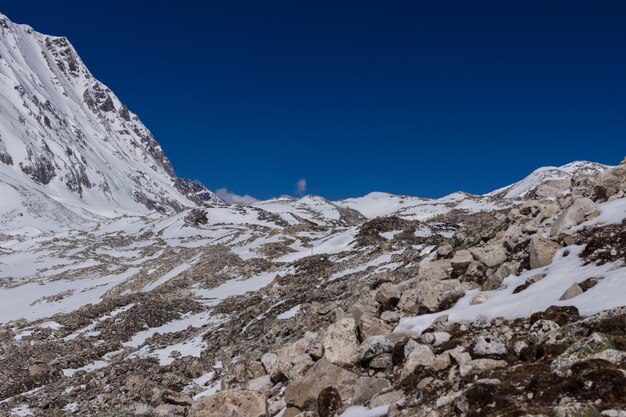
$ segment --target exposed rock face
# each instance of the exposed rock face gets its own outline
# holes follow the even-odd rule
[[[559,234],[564,232],[592,217],[597,216],[597,210],[595,204],[591,199],[584,197],[579,197],[557,218],[551,229],[550,234],[552,236],[558,236]]]
[[[540,236],[534,236],[530,241],[529,247],[530,261],[530,268],[533,269],[546,266],[550,264],[556,252],[561,246],[557,243],[549,240]]]

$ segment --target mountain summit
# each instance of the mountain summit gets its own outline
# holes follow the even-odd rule
[[[145,213],[151,211],[171,213],[206,201],[216,203],[220,200],[199,183],[177,177],[170,162],[151,133],[117,96],[90,73],[67,38],[40,34],[27,25],[14,24],[5,16],[0,14],[0,141],[0,185],[3,195],[13,195],[32,217],[47,219],[68,208],[72,212],[61,216],[71,222],[76,216],[83,217],[87,213],[106,214],[111,211]]]

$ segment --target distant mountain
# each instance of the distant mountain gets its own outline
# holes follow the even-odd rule
[[[130,212],[173,212],[205,202],[220,203],[219,199],[199,182],[178,178],[170,162],[151,133],[133,113],[104,85],[91,74],[66,38],[44,35],[25,25],[14,24],[5,15],[0,15],[0,186],[5,196],[9,192],[14,198],[9,202],[4,198],[3,209],[11,208],[14,215],[34,219],[53,219],[66,217],[69,224],[74,218],[63,213],[60,204],[80,216]]]

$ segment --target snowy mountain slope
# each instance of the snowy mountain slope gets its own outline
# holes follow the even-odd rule
[[[152,135],[136,116],[108,88],[93,77],[67,39],[63,37],[49,36],[34,31],[31,27],[12,23],[6,16],[0,15],[0,173],[25,189],[30,188],[33,194],[42,193],[71,209],[80,211],[94,207],[99,211],[146,213],[150,211],[171,212],[205,201],[218,203],[219,199],[198,183],[178,178],[163,151]],[[28,206],[31,202],[21,193],[19,205]],[[46,217],[47,210],[36,212],[35,217]],[[22,214],[32,213],[33,207]],[[51,213],[55,219],[58,213]]]
[[[524,197],[547,182],[568,180],[575,174],[586,174],[590,175],[597,174],[605,170],[607,166],[602,164],[586,161],[576,161],[557,167],[542,167],[537,169],[523,179],[511,185],[498,189],[486,194],[488,196],[502,197],[507,199]]]

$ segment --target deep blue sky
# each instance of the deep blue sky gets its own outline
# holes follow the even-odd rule
[[[96,77],[113,89],[154,133],[181,176],[201,179],[210,189],[224,188],[262,198],[293,192],[297,179],[306,178],[310,191],[333,199],[379,191],[436,197],[459,189],[479,194],[517,180],[538,166],[562,164],[582,158],[616,165],[626,154],[626,2],[617,0],[519,1],[224,1],[131,1],[109,0],[105,2],[3,0],[0,9],[14,21],[29,24],[41,32],[67,36]]]

